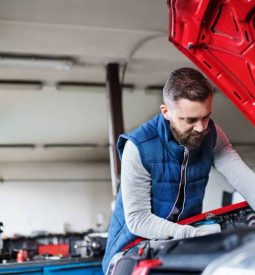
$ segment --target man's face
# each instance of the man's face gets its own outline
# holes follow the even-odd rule
[[[170,127],[177,142],[182,145],[188,148],[193,149],[199,147],[203,140],[203,139],[207,132],[208,123],[212,112],[212,96],[210,96],[202,102],[198,101],[191,101],[187,99],[179,99],[181,100],[171,102],[169,106],[165,105],[161,105],[160,109],[163,115],[166,119],[170,121]]]

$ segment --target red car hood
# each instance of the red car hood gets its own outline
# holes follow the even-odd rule
[[[170,21],[169,36],[169,40],[212,80],[219,88],[237,107],[255,127],[255,21],[255,1],[251,0],[168,0]]]

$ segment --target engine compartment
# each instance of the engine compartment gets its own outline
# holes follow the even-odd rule
[[[201,225],[207,224],[211,224],[216,223],[220,224],[222,232],[223,231],[228,230],[232,230],[240,228],[249,227],[255,227],[255,213],[250,207],[246,207],[248,208],[235,210],[225,214],[217,215],[213,213],[207,213],[205,219],[198,222],[191,223],[190,225],[197,227]]]
[[[146,253],[139,256],[141,258],[135,258],[136,263],[134,268],[133,275],[144,273],[145,274],[201,274],[206,267],[212,262],[218,258],[243,248],[250,244],[255,243],[255,213],[246,202],[243,202],[218,209],[202,214],[195,216],[179,222],[181,224],[188,224],[196,227],[207,224],[220,224],[222,232],[199,237],[176,240],[166,240],[156,241],[148,240],[146,246]],[[123,260],[134,260],[131,256]]]

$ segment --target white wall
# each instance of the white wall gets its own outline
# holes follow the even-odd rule
[[[11,236],[16,233],[28,235],[35,231],[43,230],[56,233],[63,233],[65,224],[70,224],[71,230],[76,231],[83,231],[91,228],[96,228],[97,216],[102,213],[104,217],[105,227],[107,226],[111,212],[110,205],[113,198],[110,177],[110,168],[108,162],[51,162],[44,163],[40,162],[28,163],[0,163],[0,176],[5,180],[0,185],[0,219],[4,224],[4,235]],[[215,169],[212,168],[204,202],[204,211],[221,207],[222,195],[223,189],[230,192],[234,190]],[[251,167],[255,167],[255,163],[254,159],[245,159]]]
[[[203,205],[203,212],[211,210],[216,208],[220,208],[222,205],[222,201],[223,191],[232,192],[235,190],[233,188],[226,180],[216,169],[212,168],[210,174],[209,181],[206,190],[206,192]],[[239,149],[239,153],[240,155],[248,166],[255,172],[255,159],[247,158],[247,154],[245,153],[244,155],[245,149],[245,147],[243,151]]]
[[[221,207],[222,203],[222,199],[223,191],[232,192],[233,192],[233,188],[232,187],[225,179],[216,169],[212,168],[210,173],[209,180],[206,190],[206,192],[203,205],[203,212],[204,212],[217,208]]]
[[[2,176],[6,181],[0,184],[0,219],[4,224],[4,235],[10,236],[16,233],[25,234],[27,235],[34,231],[44,230],[49,232],[58,233],[63,233],[65,224],[70,224],[71,231],[84,231],[90,228],[96,228],[98,214],[102,214],[105,222],[104,226],[106,226],[110,215],[110,203],[112,200],[111,182],[109,180],[109,166],[108,162],[97,163],[32,163],[0,164],[0,169]],[[25,180],[16,182],[15,178]],[[36,182],[31,178],[37,178]],[[65,177],[67,181],[62,181]]]

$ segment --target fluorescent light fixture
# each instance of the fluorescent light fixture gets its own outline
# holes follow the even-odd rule
[[[73,60],[69,58],[59,58],[28,56],[22,56],[0,55],[0,67],[21,67],[49,69],[65,70],[69,70],[74,64]]]
[[[35,145],[33,144],[16,144],[12,143],[14,144],[0,144],[0,149],[35,149]]]
[[[88,92],[93,91],[93,92],[97,91],[101,92],[105,92],[106,87],[106,83],[100,82],[58,82],[56,86],[58,91],[83,91]],[[134,89],[134,85],[130,84],[124,84],[123,89],[123,91],[133,91]]]
[[[157,94],[160,94],[162,92],[163,88],[163,86],[159,85],[149,85],[151,86],[146,86],[145,89],[145,93],[148,94],[155,94],[153,93]]]
[[[8,80],[0,80],[0,90],[23,90],[27,91],[30,90],[34,90],[38,91],[42,89],[43,85],[44,84],[40,81],[26,81]]]

